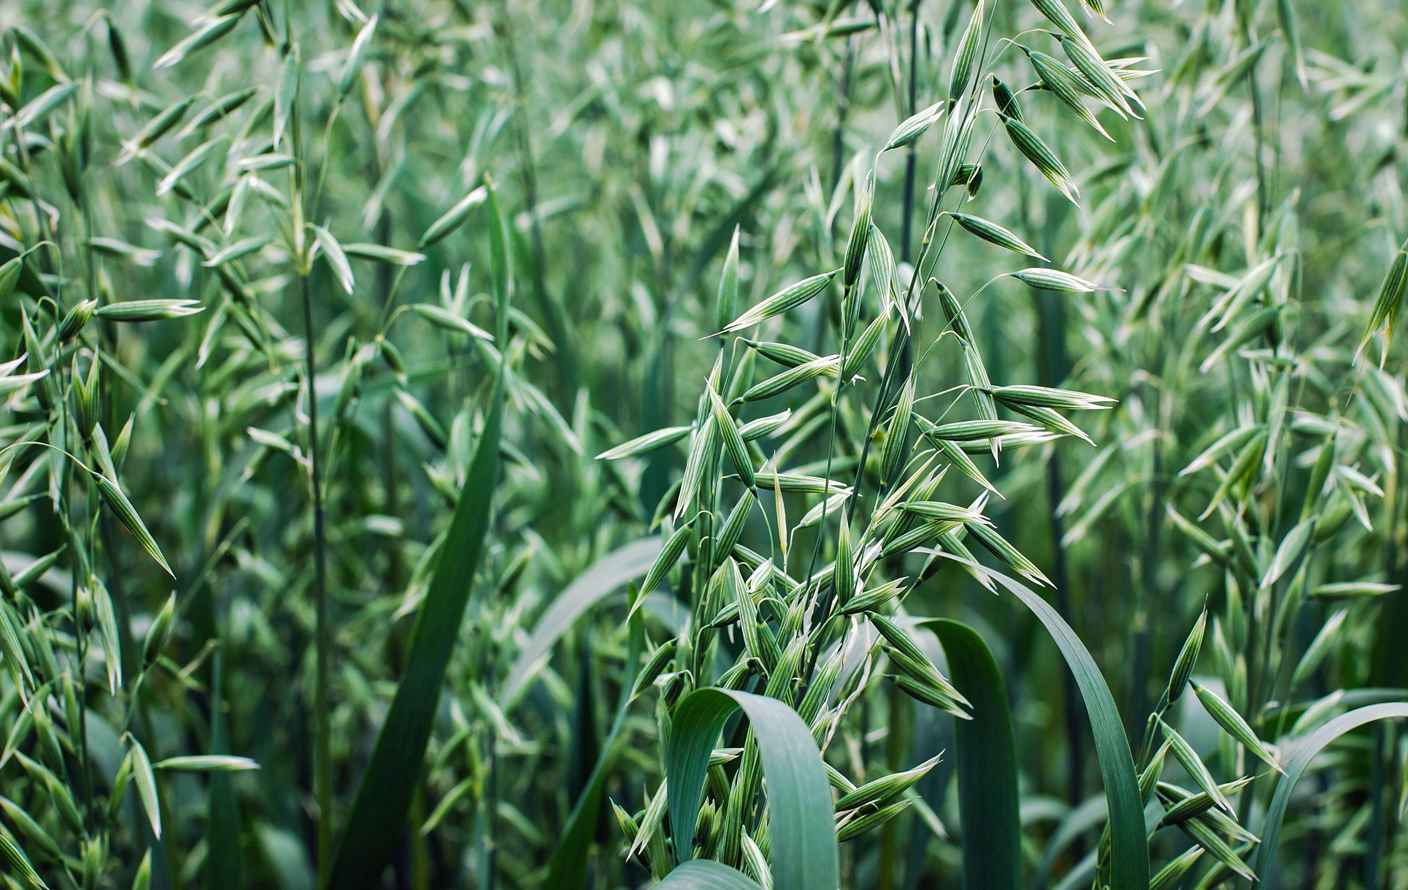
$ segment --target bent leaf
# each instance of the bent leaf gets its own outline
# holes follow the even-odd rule
[[[1149,855],[1143,806],[1130,747],[1116,706],[1106,683],[1088,650],[1073,630],[1054,608],[1032,590],[1004,575],[988,571],[988,575],[1019,598],[1041,622],[1054,641],[1074,676],[1090,721],[1110,815],[1111,841],[1111,890],[1147,890],[1149,879]]]
[[[1261,838],[1254,870],[1256,875],[1252,882],[1253,890],[1260,886],[1269,871],[1272,857],[1276,850],[1283,821],[1296,783],[1309,766],[1312,760],[1323,748],[1349,731],[1376,720],[1408,717],[1408,702],[1394,702],[1363,707],[1337,717],[1303,738],[1296,746],[1285,771],[1285,777],[1278,783],[1259,834]]]
[[[670,817],[678,858],[688,861],[692,856],[692,841],[711,754],[723,725],[736,709],[742,708],[751,722],[767,784],[774,890],[810,890],[839,887],[838,844],[832,818],[832,798],[822,759],[808,727],[791,707],[778,700],[744,692],[712,688],[699,689],[682,699],[676,709],[666,760]]]
[[[538,621],[502,688],[498,698],[500,705],[506,709],[512,706],[527,686],[538,662],[587,610],[626,583],[646,573],[661,550],[662,544],[660,537],[648,537],[624,546],[601,558],[568,585]]]
[[[989,648],[977,632],[961,622],[941,619],[924,623],[940,638],[954,685],[968,699],[971,718],[954,724],[955,751],[965,887],[987,890],[1017,890],[1021,885],[1021,827],[1019,813],[1018,770],[1010,709],[1001,672]]]

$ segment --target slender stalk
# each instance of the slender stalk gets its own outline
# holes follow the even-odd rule
[[[914,199],[914,189],[917,170],[917,145],[912,141],[906,150],[904,189],[902,197],[902,213],[901,258],[904,263],[911,260],[911,251]],[[909,37],[909,70],[907,93],[906,114],[911,116],[917,112],[918,80],[918,0],[914,0],[911,6]]]
[[[515,117],[515,133],[518,151],[520,179],[524,193],[525,210],[528,215],[533,263],[534,292],[547,326],[547,332],[554,345],[562,397],[569,400],[576,388],[576,376],[574,340],[568,335],[560,307],[548,292],[544,274],[547,262],[541,223],[537,210],[537,179],[528,120],[525,83],[510,22],[510,11],[506,2],[497,23],[509,67],[518,111]]]
[[[323,501],[318,433],[317,398],[315,385],[314,328],[309,277],[306,270],[300,276],[305,334],[308,422],[314,534],[314,592],[316,616],[315,721],[315,794],[318,806],[318,845],[320,874],[325,878],[331,863],[332,816],[330,742],[330,718],[328,697],[330,633],[326,584],[326,548],[325,507]]]
[[[314,791],[317,808],[316,836],[320,887],[326,887],[332,863],[332,771],[330,736],[329,671],[331,639],[326,578],[326,536],[316,384],[315,329],[313,315],[308,245],[304,230],[304,213],[306,165],[302,143],[301,82],[295,93],[290,116],[290,141],[295,160],[292,168],[294,227],[293,235],[304,326],[304,368],[313,530],[313,585],[315,616]],[[291,21],[287,5],[285,11],[289,50],[297,54],[298,48],[291,38]]]

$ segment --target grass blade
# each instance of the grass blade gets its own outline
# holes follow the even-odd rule
[[[956,770],[962,833],[964,887],[988,890],[1017,890],[1021,885],[1021,828],[1019,814],[1018,768],[1010,710],[1001,671],[987,645],[975,630],[959,622],[942,619],[926,623],[943,645],[953,683],[969,702],[971,720],[959,721],[954,725]]]
[[[749,718],[758,747],[768,790],[774,890],[810,890],[839,887],[838,846],[833,824],[830,785],[810,729],[790,707],[778,700],[744,692],[704,687],[682,699],[676,709],[665,768],[669,781],[669,811],[678,856],[687,862],[692,856],[692,841],[710,756],[725,721],[741,707]]]
[[[762,890],[759,884],[741,872],[720,863],[707,860],[691,860],[675,868],[656,885],[657,890]]]
[[[616,746],[628,708],[640,665],[640,656],[643,643],[643,616],[637,615],[630,621],[628,655],[615,717],[585,787],[576,802],[550,861],[546,886],[566,890],[579,890],[585,885],[588,849],[596,830],[605,784],[616,759]]]
[[[1140,797],[1135,767],[1128,740],[1108,686],[1085,645],[1057,611],[1032,590],[1000,573],[988,572],[991,577],[1016,596],[1036,615],[1053,639],[1074,676],[1086,709],[1094,739],[1110,815],[1111,841],[1111,890],[1147,890],[1149,879],[1149,854],[1142,801]]]
[[[1278,783],[1259,833],[1261,839],[1254,868],[1256,875],[1252,882],[1253,890],[1260,886],[1270,871],[1271,860],[1276,851],[1280,833],[1294,787],[1314,758],[1323,748],[1346,733],[1373,721],[1385,719],[1408,718],[1408,702],[1391,702],[1363,707],[1337,717],[1303,738],[1297,745],[1285,768],[1286,775]]]
[[[505,710],[510,709],[531,681],[535,669],[555,644],[589,609],[628,582],[645,574],[661,551],[663,541],[658,537],[649,537],[629,544],[603,557],[572,581],[554,601],[537,623],[500,691],[498,701]]]
[[[445,673],[484,548],[499,465],[499,441],[505,380],[502,373],[495,385],[487,417],[442,549],[440,560],[412,630],[406,668],[358,786],[351,814],[335,855],[329,886],[341,888],[375,887],[404,826],[414,790],[418,784],[426,748]],[[501,310],[506,305],[506,294],[500,293]]]

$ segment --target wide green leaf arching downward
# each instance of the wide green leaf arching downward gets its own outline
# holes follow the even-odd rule
[[[1149,883],[1149,856],[1144,811],[1132,754],[1119,714],[1107,685],[1087,648],[1058,612],[1035,592],[1005,575],[984,569],[984,573],[1000,583],[1021,600],[1043,625],[1056,644],[1073,675],[1087,710],[1108,805],[1111,835],[1111,890],[1147,890]]]
[[[1393,702],[1362,707],[1339,716],[1310,733],[1296,744],[1285,773],[1277,786],[1260,833],[1262,839],[1258,851],[1255,868],[1256,878],[1251,886],[1258,887],[1265,881],[1278,842],[1283,820],[1295,785],[1318,753],[1331,742],[1350,731],[1375,720],[1397,718],[1408,718],[1408,702]]]
[[[832,890],[839,886],[838,847],[833,820],[833,803],[821,756],[808,727],[791,707],[780,701],[750,693],[704,687],[683,698],[675,710],[667,755],[668,808],[678,859],[689,860],[711,752],[728,717],[740,707],[747,715],[756,741],[766,782],[771,836],[772,890]],[[736,887],[745,885],[700,883],[677,886]]]
[[[434,573],[412,629],[406,667],[360,780],[350,816],[336,852],[327,888],[342,890],[377,886],[405,823],[414,790],[419,786],[427,745],[448,662],[459,634],[465,610],[485,545],[491,517],[492,497],[499,472],[500,434],[507,369],[500,367],[482,428]],[[500,342],[504,342],[507,320],[507,258],[503,248],[502,220],[490,189],[490,231]]]
[[[741,872],[724,864],[707,860],[693,860],[684,863],[674,869],[656,885],[657,890],[762,890],[759,884]]]
[[[943,646],[954,685],[971,703],[971,720],[956,720],[954,727],[964,885],[967,890],[1019,890],[1021,850],[1017,759],[1010,710],[1003,680],[994,657],[981,637],[971,628],[959,622],[941,619],[923,623],[935,632]]]

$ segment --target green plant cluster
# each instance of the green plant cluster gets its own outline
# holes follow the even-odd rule
[[[0,1],[0,889],[307,888],[966,890],[1406,890],[1408,883],[1408,483],[1408,356],[1395,331],[1408,280],[1408,12],[1392,4],[1282,0],[802,0],[531,0],[474,4],[458,0]]]

